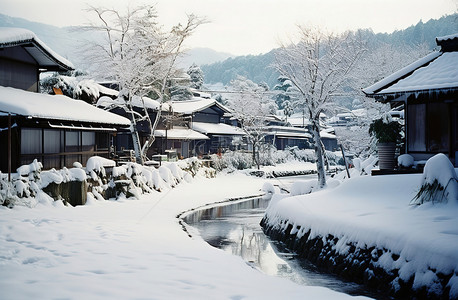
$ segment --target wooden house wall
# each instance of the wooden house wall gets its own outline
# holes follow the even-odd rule
[[[110,134],[106,132],[43,128],[37,127],[14,127],[12,130],[12,160],[11,165],[13,173],[21,165],[29,164],[35,159],[42,163],[44,169],[68,167],[72,167],[74,162],[80,162],[84,165],[89,157],[96,155],[105,157],[109,157]],[[8,130],[2,130],[0,133],[0,164],[1,172],[8,172]]]
[[[96,155],[106,157],[109,155],[109,134],[105,132],[100,132],[76,130],[53,129],[43,128],[21,128],[20,135],[20,152],[19,165],[30,164],[35,158],[42,163],[44,169],[68,167],[72,167],[74,162],[80,162],[84,165],[89,157]]]
[[[220,120],[222,116],[222,112],[221,114],[211,108],[207,108],[207,109],[194,113],[193,120],[195,122],[215,123],[220,123]]]
[[[412,96],[407,99],[406,114],[406,148],[406,152],[412,155],[417,160],[425,160],[438,153],[442,153],[447,154],[456,167],[457,163],[456,159],[458,148],[458,125],[457,121],[458,111],[458,93],[452,93],[454,94],[442,95],[427,94],[416,97]]]
[[[33,92],[38,92],[38,73],[35,65],[33,65],[21,62],[0,58],[0,65],[2,66],[0,69],[0,85],[3,86],[16,88]]]
[[[28,52],[19,46],[14,47],[8,47],[0,49],[0,85],[12,87],[34,92],[38,92],[38,83],[39,79],[37,63]]]
[[[8,126],[6,122],[0,122],[2,129],[0,132],[0,171],[4,173],[8,173],[8,130]],[[19,132],[18,127],[13,127],[11,131],[11,161],[12,173],[19,167],[19,155],[20,151],[19,144]]]

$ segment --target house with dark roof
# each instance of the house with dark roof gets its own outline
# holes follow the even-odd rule
[[[220,153],[228,149],[235,150],[234,139],[238,139],[246,135],[241,129],[233,124],[230,119],[232,115],[230,110],[215,100],[208,97],[201,97],[199,93],[190,100],[182,101],[173,101],[171,105],[173,113],[183,119],[186,119],[189,123],[189,128],[207,137],[206,139],[195,140],[190,150],[189,148],[189,154],[198,156],[203,154],[212,153]]]
[[[405,106],[406,140],[405,153],[412,155],[416,161],[426,160],[437,153],[443,153],[447,155],[453,164],[457,167],[458,137],[458,34],[435,38],[440,51],[435,51],[367,88],[363,89],[366,96],[371,97],[378,101],[390,103],[392,107],[401,105]]]
[[[77,161],[84,164],[89,157],[96,155],[108,157],[113,135],[119,128],[130,126],[130,120],[97,108],[83,101],[77,100],[61,95],[51,95],[38,93],[40,73],[47,71],[67,71],[73,69],[73,65],[50,49],[32,32],[24,29],[14,28],[0,28],[0,168],[1,172],[10,172],[16,170],[19,166],[30,163],[35,159],[42,162],[44,169],[70,167]]]

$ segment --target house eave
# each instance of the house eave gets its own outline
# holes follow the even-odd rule
[[[27,39],[22,39],[13,41],[5,42],[0,43],[0,48],[21,47],[31,55],[36,62],[39,68],[45,71],[67,71],[74,70],[74,66],[70,62],[56,54],[57,53],[52,53],[52,50],[48,50],[47,47],[42,45],[42,42],[34,38]]]
[[[386,93],[378,93],[366,94],[367,97],[373,98],[377,101],[385,103],[390,102],[404,102],[413,95],[416,99],[420,95],[430,94],[434,94],[445,95],[458,92],[458,87],[449,87],[451,88],[431,89],[424,89],[418,90],[402,91]]]
[[[381,91],[390,86],[391,86],[402,79],[407,77],[413,73],[416,70],[429,64],[441,55],[443,52],[435,51],[409,65],[390,75],[370,86],[366,88],[362,89],[362,91],[366,96],[371,97],[370,94],[376,94]]]

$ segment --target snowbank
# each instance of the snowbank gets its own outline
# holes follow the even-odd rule
[[[378,176],[363,176],[344,181],[338,186],[332,189],[323,190],[307,195],[291,197],[275,196],[267,210],[263,222],[267,231],[274,235],[281,235],[283,239],[290,239],[292,248],[307,244],[316,252],[307,254],[336,272],[341,274],[351,270],[355,272],[347,275],[357,280],[356,271],[360,271],[361,281],[371,282],[379,270],[383,268],[386,282],[386,289],[392,288],[394,292],[401,292],[408,286],[414,290],[421,290],[429,297],[446,293],[451,298],[456,298],[458,291],[455,278],[458,271],[458,212],[458,205],[450,204],[431,205],[427,204],[417,207],[408,204],[420,187],[422,174],[408,175]],[[347,265],[345,270],[340,270],[339,266]]]

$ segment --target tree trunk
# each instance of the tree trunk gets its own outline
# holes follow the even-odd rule
[[[259,163],[257,158],[256,151],[256,144],[257,143],[253,142],[253,148],[252,155],[253,161],[256,165],[258,170],[260,169]]]
[[[134,114],[132,105],[130,105],[131,101],[131,99],[129,99],[128,109],[129,109],[131,114],[130,118],[131,124],[129,128],[132,138],[135,153],[136,161],[136,162],[142,165],[143,165],[143,159],[141,151],[140,141],[136,124],[135,114]]]
[[[326,186],[326,177],[324,164],[323,149],[321,145],[321,139],[318,124],[315,123],[317,122],[313,122],[311,130],[313,135],[315,147],[315,152],[317,159],[316,164],[317,166],[318,180],[320,188],[322,188]]]

